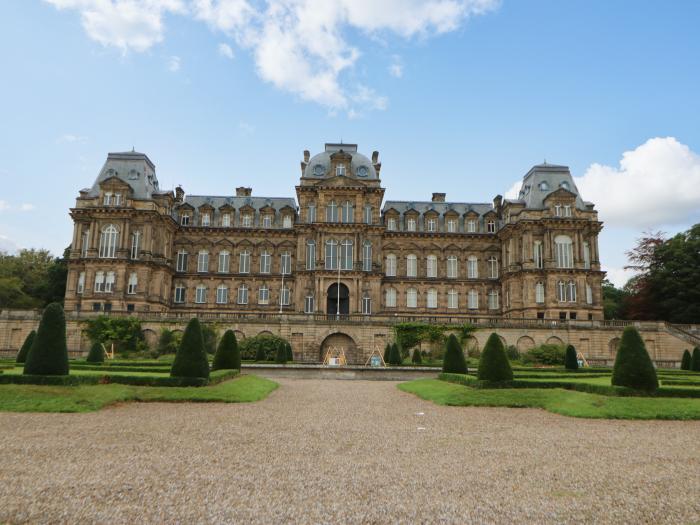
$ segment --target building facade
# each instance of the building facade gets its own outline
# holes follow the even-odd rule
[[[416,316],[514,319],[603,320],[598,238],[602,225],[592,204],[583,200],[567,167],[547,164],[534,166],[524,177],[518,200],[495,197],[491,203],[450,202],[442,192],[425,201],[386,201],[380,175],[382,168],[377,151],[367,158],[353,144],[326,144],[323,151],[313,156],[304,151],[296,198],[255,196],[249,187],[237,187],[233,196],[186,195],[180,186],[173,192],[160,190],[153,163],[141,152],[110,153],[91,188],[82,189],[70,213],[74,222],[65,305],[67,312],[127,312],[150,315],[235,313],[262,316],[289,315],[329,316],[341,320],[348,316]]]

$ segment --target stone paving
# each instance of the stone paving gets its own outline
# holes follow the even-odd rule
[[[630,422],[574,419],[528,409],[439,407],[398,390],[394,382],[279,379],[281,387],[266,400],[255,404],[126,404],[87,414],[0,414],[2,465],[0,469],[0,523],[400,523],[697,523],[700,519],[700,422]]]

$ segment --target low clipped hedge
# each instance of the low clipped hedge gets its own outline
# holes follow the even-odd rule
[[[85,365],[72,365],[70,369],[75,370],[102,371],[125,372],[159,373],[170,373],[170,365],[164,365],[160,367],[132,366],[105,366],[97,364],[87,364]]]
[[[136,386],[171,387],[190,387],[211,386],[233,378],[239,374],[239,370],[220,370],[211,372],[209,379],[203,378],[156,376],[101,375],[69,375],[59,376],[37,375],[0,375],[0,384],[24,384],[64,386],[92,385],[105,384],[122,384]]]

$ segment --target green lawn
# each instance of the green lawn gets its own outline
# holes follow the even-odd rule
[[[258,401],[266,397],[279,386],[273,381],[251,375],[246,375],[211,386],[199,387],[147,387],[116,384],[81,386],[67,386],[9,385],[0,385],[0,411],[25,412],[86,412],[98,410],[113,403],[136,401],[191,402],[224,402],[229,403]]]
[[[462,406],[515,407],[541,408],[551,412],[572,417],[624,419],[676,419],[680,420],[700,419],[700,399],[632,397],[604,396],[560,389],[478,389],[434,379],[421,379],[399,384],[400,389],[441,405]]]

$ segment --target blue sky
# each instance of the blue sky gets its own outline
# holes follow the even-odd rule
[[[154,161],[162,188],[182,184],[188,193],[231,194],[236,186],[250,185],[258,195],[293,196],[303,149],[319,152],[327,141],[355,142],[367,154],[379,149],[388,199],[428,199],[433,191],[446,191],[450,200],[489,201],[497,194],[506,194],[532,165],[545,160],[570,166],[584,199],[594,201],[606,226],[600,242],[603,264],[617,284],[624,283],[625,252],[645,228],[675,233],[700,220],[700,39],[697,32],[699,2],[580,2],[493,0],[150,0],[11,0],[0,3],[0,64],[4,79],[0,84],[0,182],[0,248],[45,247],[58,254],[71,241],[72,227],[68,211],[80,188],[91,185],[109,151],[142,150]]]

